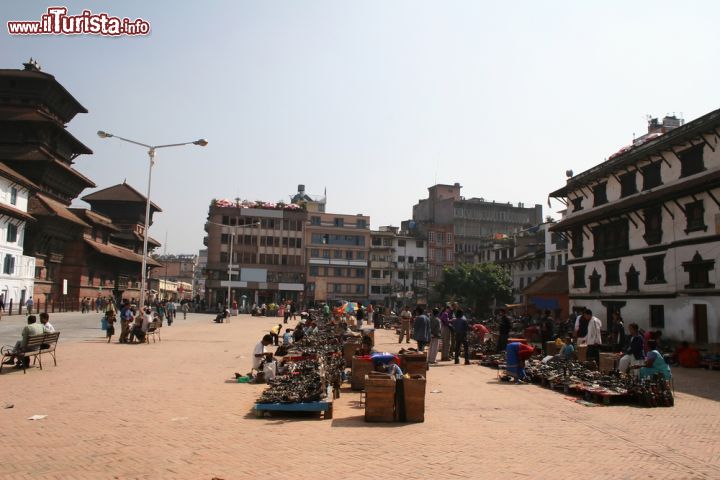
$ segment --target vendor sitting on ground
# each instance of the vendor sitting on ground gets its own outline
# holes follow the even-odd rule
[[[672,376],[669,365],[665,361],[662,355],[658,350],[656,340],[651,339],[647,341],[648,350],[649,350],[646,356],[645,366],[640,369],[639,375],[640,379],[652,377],[657,374],[662,374],[666,380],[670,380]]]
[[[287,327],[283,336],[283,345],[288,347],[291,343],[292,345],[293,333],[293,329]]]
[[[403,373],[399,366],[397,365],[397,361],[394,359],[388,361],[374,360],[373,362],[375,371],[388,374],[393,375],[398,379],[403,378]]]
[[[273,358],[272,352],[268,351],[266,347],[273,343],[273,338],[270,334],[266,334],[256,345],[253,352],[253,361],[252,368],[256,371],[260,371],[262,365],[264,360]]]
[[[566,336],[564,344],[560,350],[558,357],[564,360],[571,360],[574,355],[575,349],[573,345],[571,336]]]
[[[690,346],[687,341],[683,341],[680,347],[676,349],[672,356],[672,360],[678,365],[685,368],[697,368],[700,366],[701,358],[700,352],[695,348]]]
[[[517,381],[521,381],[525,379],[526,375],[524,367],[525,361],[531,357],[535,352],[540,350],[530,345],[519,342],[513,342],[508,344],[506,350],[506,370],[509,376],[514,378]]]
[[[627,373],[630,366],[635,366],[644,364],[645,358],[643,347],[643,337],[639,332],[639,326],[635,323],[631,323],[628,327],[630,340],[626,348],[623,356],[619,359],[618,366],[619,373]]]

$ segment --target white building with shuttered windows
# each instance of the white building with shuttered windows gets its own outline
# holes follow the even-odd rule
[[[685,124],[673,117],[666,117],[662,125],[651,119],[648,134],[633,145],[625,148],[601,164],[568,179],[566,186],[550,194],[568,205],[567,216],[550,230],[570,238],[568,269],[570,291],[570,306],[590,308],[606,327],[612,311],[619,309],[626,323],[635,322],[645,329],[661,330],[666,337],[702,344],[720,342],[720,193],[720,109]]]
[[[32,295],[35,275],[35,258],[23,255],[23,248],[27,222],[34,221],[33,217],[27,213],[29,192],[38,190],[36,186],[29,180],[0,162],[0,294],[7,310],[12,299],[14,311],[17,303],[23,303]]]

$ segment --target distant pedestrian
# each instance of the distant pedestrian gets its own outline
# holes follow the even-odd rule
[[[505,351],[508,341],[510,332],[512,328],[512,323],[505,309],[499,309],[500,318],[498,336],[497,351],[500,352]]]
[[[112,337],[115,333],[115,329],[114,325],[116,321],[116,316],[113,310],[108,310],[106,313],[106,317],[107,327],[106,329],[107,343],[110,343]]]
[[[412,317],[409,307],[405,306],[402,311],[400,315],[400,319],[401,321],[399,339],[398,343],[402,343],[404,337],[406,339],[406,343],[410,343],[410,332]]]
[[[184,320],[187,319],[187,314],[189,310],[189,304],[188,302],[184,302],[181,307],[181,309],[183,313],[183,318]]]
[[[428,356],[428,364],[435,364],[437,357],[441,335],[441,324],[438,317],[439,311],[436,307],[429,316],[430,330],[430,342]]]
[[[26,302],[27,313],[28,315],[32,314],[33,310],[33,306],[34,304],[32,296],[31,298],[30,296]]]
[[[358,302],[358,307],[356,313],[357,326],[358,330],[362,329],[364,317],[364,313],[362,305]]]
[[[430,330],[430,320],[424,313],[424,308],[418,305],[415,310],[415,314],[416,314],[413,326],[413,338],[417,341],[418,347],[418,351],[423,352],[425,348],[430,342],[431,337]]]
[[[455,318],[453,321],[453,327],[455,335],[455,344],[454,348],[455,352],[454,359],[454,363],[458,365],[462,346],[464,350],[465,365],[469,365],[470,361],[469,346],[467,336],[469,325],[467,319],[466,319],[462,310],[456,310],[455,314]]]
[[[449,305],[442,310],[439,318],[441,325],[441,336],[442,342],[441,361],[449,361],[450,359],[451,342],[452,334],[452,329],[450,313],[451,309]]]

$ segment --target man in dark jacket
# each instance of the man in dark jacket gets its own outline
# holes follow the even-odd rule
[[[455,335],[455,352],[454,363],[459,365],[460,351],[461,345],[464,349],[465,366],[470,364],[469,347],[467,337],[469,326],[467,319],[466,319],[462,310],[457,310],[455,313],[456,316],[452,323]]]
[[[505,351],[509,337],[510,332],[512,328],[512,323],[509,317],[508,317],[505,309],[500,309],[499,314],[500,312],[499,333],[497,348],[497,352]]]

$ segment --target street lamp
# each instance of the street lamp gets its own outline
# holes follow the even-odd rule
[[[231,286],[230,282],[232,281],[232,270],[234,266],[232,262],[233,249],[233,245],[236,234],[237,229],[241,227],[254,227],[260,225],[260,221],[248,224],[234,226],[236,230],[229,233],[230,237],[229,240],[230,244],[229,248],[228,267],[227,266],[228,274],[227,301],[226,303],[227,307],[226,308],[230,311],[231,301]],[[222,227],[228,227],[228,225],[221,224],[215,222],[207,221],[206,223]]]
[[[150,210],[150,196],[152,173],[152,168],[154,164],[155,152],[157,149],[189,145],[206,146],[209,142],[205,139],[200,139],[196,141],[153,146],[118,136],[102,131],[98,131],[97,134],[100,138],[116,138],[122,141],[144,147],[148,149],[149,163],[148,185],[147,192],[143,239],[143,249],[141,279],[140,308],[143,309],[145,302],[145,295],[147,279],[147,261],[148,237]]]

